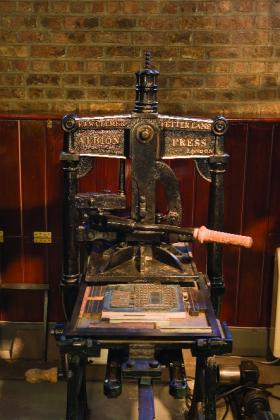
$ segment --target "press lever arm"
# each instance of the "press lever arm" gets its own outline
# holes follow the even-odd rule
[[[199,228],[194,228],[193,232],[193,236],[197,241],[201,243],[208,242],[214,242],[234,245],[249,248],[252,246],[253,242],[252,238],[248,236],[239,235],[207,229],[204,225]]]
[[[208,229],[204,226],[197,228],[186,228],[178,226],[163,224],[152,224],[140,223],[130,219],[126,219],[115,216],[101,216],[97,215],[91,228],[106,231],[134,233],[139,232],[156,232],[160,234],[173,234],[178,235],[177,241],[189,241],[196,240],[201,243],[208,242],[214,242],[234,245],[249,248],[252,246],[253,242],[252,238],[247,236],[232,234]]]

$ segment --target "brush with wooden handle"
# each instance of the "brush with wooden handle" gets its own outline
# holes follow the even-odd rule
[[[38,383],[44,381],[53,383],[57,383],[58,381],[58,370],[57,366],[49,369],[30,369],[25,372],[25,378],[27,382],[32,383]]]

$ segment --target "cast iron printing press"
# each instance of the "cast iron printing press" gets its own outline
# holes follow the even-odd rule
[[[88,358],[99,355],[102,348],[108,348],[108,356],[104,389],[105,395],[110,398],[117,397],[122,392],[122,381],[134,379],[139,385],[139,419],[151,420],[155,417],[152,386],[154,381],[159,380],[163,367],[168,367],[170,374],[170,394],[176,398],[186,398],[189,393],[181,349],[189,349],[196,358],[196,374],[191,406],[185,417],[189,419],[216,420],[216,390],[218,379],[217,366],[211,356],[230,352],[232,345],[231,336],[225,323],[221,323],[217,318],[224,285],[222,273],[222,243],[251,247],[252,238],[218,232],[223,229],[224,197],[224,175],[228,156],[224,151],[224,137],[228,124],[224,118],[204,119],[158,115],[157,88],[158,71],[152,68],[149,53],[147,53],[144,69],[136,73],[136,100],[132,114],[100,117],[81,117],[72,114],[63,117],[64,147],[61,156],[64,174],[64,270],[62,284],[65,311],[67,318],[66,325],[56,325],[54,333],[62,358],[61,375],[68,381],[66,420],[88,419],[85,372]],[[200,175],[210,182],[208,227],[192,228],[181,227],[182,210],[178,179],[164,160],[192,158]],[[94,168],[94,158],[99,156],[119,159],[119,193],[101,192],[79,193],[78,179]],[[198,272],[189,245],[195,240],[207,243],[207,274]],[[155,205],[156,185],[158,181],[164,185],[168,203],[167,215],[158,214]],[[125,190],[125,159],[131,160],[131,213],[127,213]]]

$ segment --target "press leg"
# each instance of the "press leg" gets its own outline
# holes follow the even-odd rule
[[[205,379],[205,374],[204,376],[205,371],[206,357],[202,356],[198,356],[196,360],[196,367],[195,380],[193,394],[192,401],[190,409],[186,418],[189,420],[194,420],[198,419],[200,407],[202,405],[203,397],[203,392],[205,387],[204,383]]]
[[[170,378],[169,388],[169,392],[174,398],[179,399],[186,398],[188,393],[188,387],[185,373],[185,369],[181,350],[177,351],[173,351],[173,356],[169,364]]]
[[[114,349],[110,349],[108,355],[105,379],[104,384],[104,394],[109,398],[115,398],[121,395],[122,389],[121,369],[122,357],[122,352]]]
[[[86,360],[76,355],[71,358],[69,365],[69,376],[67,386],[67,403],[66,420],[86,420],[88,415],[87,399],[86,390],[86,383],[85,368]]]
[[[207,362],[207,364],[205,372],[205,418],[211,420],[215,420],[216,418],[216,399],[217,377],[217,366],[213,359],[209,358]]]
[[[195,382],[192,401],[191,407],[186,417],[189,420],[196,420],[200,419],[211,420],[216,420],[216,398],[217,376],[217,366],[210,357],[207,361],[207,357],[203,356],[198,356],[196,363],[196,369]]]

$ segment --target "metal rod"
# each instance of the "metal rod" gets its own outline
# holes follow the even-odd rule
[[[120,194],[125,194],[125,161],[124,159],[120,159],[119,164],[119,190]]]
[[[224,175],[226,166],[227,156],[223,155],[209,159],[211,176],[211,180],[209,196],[208,221],[208,228],[215,230],[222,231],[224,223]],[[207,271],[211,284],[211,293],[212,303],[216,314],[219,314],[221,302],[221,296],[224,291],[224,285],[222,263],[223,250],[222,245],[215,243],[211,243],[208,245],[207,260]]]
[[[66,318],[70,319],[76,299],[78,291],[78,284],[80,275],[79,262],[79,253],[76,238],[76,224],[77,212],[75,206],[75,196],[78,190],[78,180],[77,176],[79,160],[70,155],[68,156],[73,134],[66,132],[64,138],[64,152],[67,156],[66,160],[63,159],[64,185],[63,210],[63,246],[64,250],[63,255],[63,276],[62,280],[63,288],[63,304]]]
[[[0,285],[0,289],[15,290],[27,290],[42,291],[49,290],[49,284],[45,283],[1,283]]]
[[[155,419],[154,398],[151,378],[147,377],[145,378],[141,378],[139,382],[138,388],[139,408],[139,420],[151,420]]]
[[[203,402],[204,396],[204,385],[205,379],[204,375],[207,358],[203,356],[197,356],[196,361],[196,365],[195,380],[192,401],[191,406],[187,418],[190,420],[194,420],[198,419],[198,409],[199,403]]]
[[[47,361],[48,341],[48,302],[49,298],[48,294],[48,290],[45,290],[44,293],[44,297],[43,324],[42,341],[43,339],[43,357],[44,361]]]

